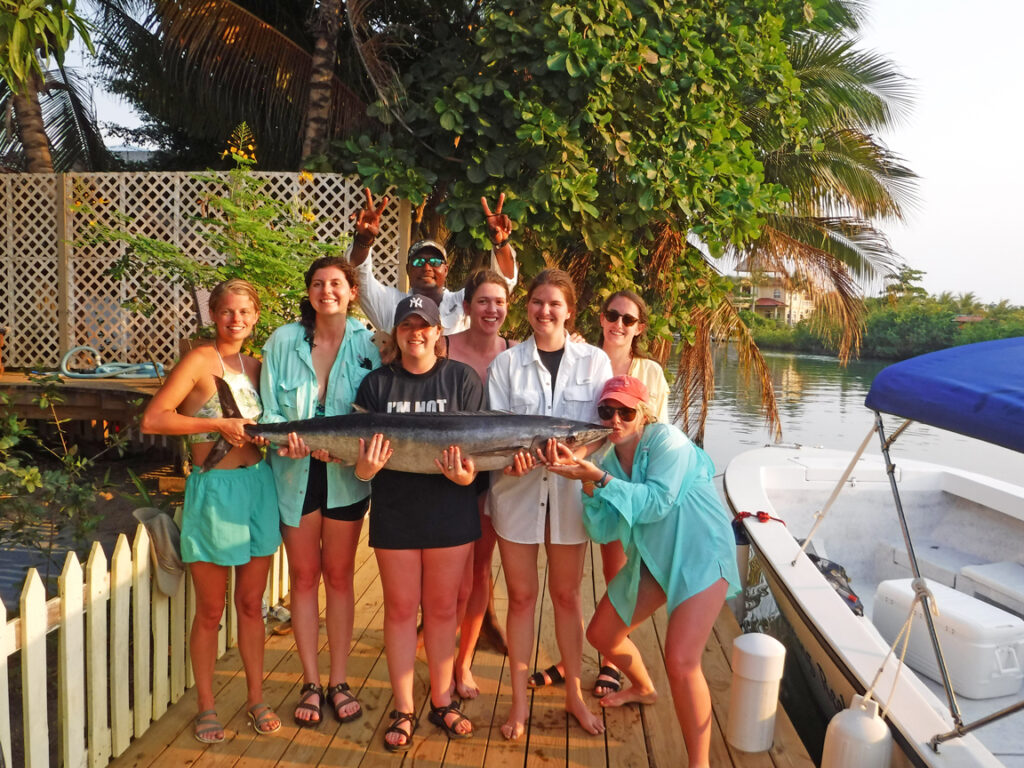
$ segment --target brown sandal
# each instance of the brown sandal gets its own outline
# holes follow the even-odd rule
[[[359,719],[363,714],[360,702],[351,692],[350,686],[345,681],[334,686],[327,688],[326,695],[327,701],[330,703],[339,722],[343,724]],[[359,705],[359,709],[354,712],[344,716],[340,714],[342,708],[354,702]],[[343,697],[339,702],[334,698],[339,694]]]
[[[300,697],[299,704],[296,706],[294,720],[297,725],[301,727],[318,727],[322,720],[322,707],[324,699],[324,692],[320,685],[316,683],[306,683],[300,690]],[[302,710],[316,712],[315,716],[308,719],[302,719],[297,717],[298,712]],[[317,698],[317,704],[310,703],[310,701],[315,695]]]
[[[394,753],[403,753],[408,751],[413,746],[413,733],[416,728],[415,714],[411,712],[406,713],[395,710],[389,715],[393,718],[391,723],[385,732],[385,738],[388,733],[395,733],[400,734],[406,738],[404,742],[397,744],[393,744],[384,739],[384,745],[387,750]],[[405,722],[409,723],[410,729],[408,733],[400,726]]]

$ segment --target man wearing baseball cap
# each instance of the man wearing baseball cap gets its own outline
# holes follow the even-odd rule
[[[443,244],[433,240],[420,240],[410,247],[407,258],[407,270],[410,281],[410,292],[406,294],[393,287],[382,285],[373,274],[372,251],[374,241],[380,230],[380,218],[389,201],[386,196],[377,206],[370,190],[366,189],[364,206],[350,217],[355,221],[355,236],[347,257],[357,269],[360,283],[359,304],[376,329],[389,330],[395,325],[395,308],[404,297],[415,294],[429,296],[437,303],[445,335],[467,330],[469,323],[463,308],[463,290],[449,291],[445,286],[448,270],[447,254]],[[518,277],[515,251],[509,243],[511,220],[501,212],[505,196],[501,193],[495,211],[491,212],[485,197],[481,199],[492,247],[491,267],[505,278],[511,291]]]

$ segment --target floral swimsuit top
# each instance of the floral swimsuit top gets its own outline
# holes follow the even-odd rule
[[[258,420],[262,413],[262,403],[258,392],[245,372],[241,354],[238,354],[241,372],[229,372],[226,368],[219,352],[215,347],[221,363],[223,378],[231,390],[243,418]],[[194,415],[199,418],[218,418],[224,416],[217,391],[211,397]],[[215,442],[221,437],[219,432],[212,432],[188,435],[186,440],[190,443]]]

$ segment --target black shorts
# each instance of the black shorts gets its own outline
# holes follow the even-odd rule
[[[362,519],[368,510],[370,501],[369,496],[350,505],[332,508],[327,508],[327,482],[326,463],[311,458],[306,492],[301,515],[306,515],[319,509],[324,518],[341,521],[356,522]]]

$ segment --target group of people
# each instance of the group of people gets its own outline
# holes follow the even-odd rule
[[[353,564],[365,515],[382,582],[385,650],[394,702],[383,746],[399,753],[412,747],[416,723],[413,689],[419,614],[430,680],[430,721],[453,739],[469,738],[474,728],[459,706],[479,691],[470,666],[489,600],[491,557],[498,544],[508,591],[507,639],[513,703],[501,731],[510,740],[526,732],[530,688],[564,682],[566,710],[592,735],[603,732],[603,720],[587,705],[582,684],[583,635],[603,656],[594,690],[602,706],[654,702],[658,693],[628,633],[667,601],[670,616],[664,654],[691,767],[709,764],[710,696],[700,668],[701,651],[726,595],[739,589],[730,523],[712,484],[713,465],[667,418],[667,384],[660,366],[642,355],[640,343],[648,322],[646,303],[630,290],[613,293],[601,306],[599,347],[572,333],[577,301],[574,283],[562,270],[545,269],[528,284],[526,313],[533,334],[519,344],[500,336],[518,273],[508,216],[482,202],[492,246],[491,267],[471,274],[463,290],[447,290],[447,254],[440,242],[419,241],[408,250],[409,295],[379,284],[372,272],[372,252],[387,198],[376,204],[368,190],[347,258],[322,257],[308,267],[300,320],[276,329],[263,347],[262,362],[240,352],[260,315],[257,292],[242,279],[217,285],[208,302],[217,338],[182,358],[144,413],[143,431],[188,436],[197,467],[221,437],[233,448],[215,468],[188,477],[182,528],[182,556],[192,569],[198,605],[189,640],[198,698],[194,737],[210,744],[225,738],[214,704],[213,680],[216,640],[230,566],[235,566],[240,649],[248,687],[246,711],[256,733],[273,733],[282,723],[262,695],[264,628],[260,609],[271,556],[283,539],[290,567],[292,625],[304,679],[293,717],[298,725],[316,727],[330,711],[344,724],[363,715],[346,678],[354,621]],[[552,440],[536,455],[523,451],[504,470],[480,473],[458,445],[447,446],[435,460],[438,474],[401,473],[387,467],[394,450],[381,433],[361,439],[357,463],[344,466],[295,435],[275,450],[245,432],[244,425],[347,414],[355,407],[382,413],[495,410],[599,422],[612,430],[606,443],[575,449]],[[540,546],[545,550],[560,663],[531,674]],[[599,541],[608,589],[585,631],[580,587],[587,541]],[[375,328],[391,330],[394,359],[383,362],[369,331],[348,313],[357,301]],[[319,587],[323,580],[330,672],[324,689],[318,663]],[[224,417],[213,377],[226,380],[242,417]]]

